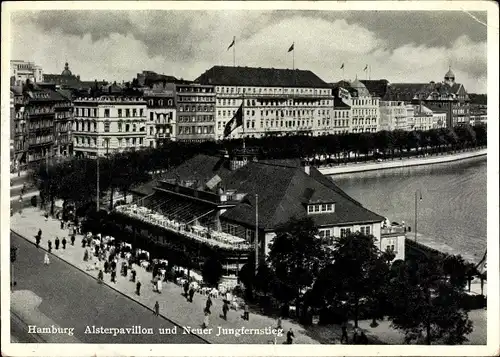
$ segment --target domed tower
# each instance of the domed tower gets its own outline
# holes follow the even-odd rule
[[[356,76],[355,82],[354,80],[351,84],[351,87],[357,90],[359,98],[360,97],[366,97],[370,96],[370,94],[368,90],[364,84],[361,81],[360,82]]]
[[[455,83],[455,75],[453,71],[452,72],[451,67],[450,65],[448,72],[445,74],[444,79],[444,83],[450,86],[453,86]]]
[[[61,74],[63,76],[72,76],[72,73],[69,68],[69,65],[66,61],[65,66],[65,67]]]

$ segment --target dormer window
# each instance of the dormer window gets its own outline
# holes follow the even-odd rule
[[[335,204],[333,203],[322,203],[320,204],[312,204],[308,205],[307,210],[308,210],[308,214],[315,214],[322,213],[335,212]]]

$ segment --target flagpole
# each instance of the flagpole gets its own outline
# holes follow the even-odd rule
[[[235,67],[235,49],[236,45],[235,40],[235,36],[233,39],[234,43],[233,48],[233,67]]]
[[[294,45],[294,41],[293,43],[292,57],[293,61],[292,67],[293,71],[295,69],[294,62],[295,52]]]

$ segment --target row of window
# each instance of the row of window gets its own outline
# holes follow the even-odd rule
[[[213,102],[215,101],[215,97],[213,96],[192,96],[194,97],[186,96],[179,96],[178,98],[178,102]]]
[[[177,92],[186,93],[213,93],[214,91],[213,87],[205,87],[189,86],[183,87],[177,86],[176,90]]]
[[[214,126],[179,126],[178,130],[178,134],[181,135],[206,134],[213,134],[214,132]]]
[[[379,100],[377,99],[353,99],[352,101],[352,105],[355,106],[373,105],[378,106]]]
[[[173,114],[172,112],[166,113],[158,113],[150,112],[150,121],[153,121],[156,113],[156,118],[158,121],[162,119],[162,117],[164,121],[169,121],[173,119]]]
[[[134,137],[128,138],[118,138],[118,146],[121,147],[135,146],[137,145],[142,146],[144,142],[144,138],[140,137],[138,138]],[[98,146],[97,142],[97,138],[83,137],[75,136],[74,138],[76,145],[81,145],[93,147],[97,147]],[[105,138],[102,141],[102,147],[106,147],[109,143],[110,138]]]
[[[214,106],[211,105],[209,106],[204,105],[206,106],[197,105],[199,106],[191,105],[186,105],[182,106],[178,106],[179,112],[202,112],[200,111],[209,112],[213,112],[214,110]]]
[[[352,129],[353,134],[354,133],[371,132],[375,132],[377,131],[376,128],[366,128],[362,129],[364,128],[357,129],[356,128]]]
[[[335,210],[335,204],[331,203],[327,203],[325,204],[318,204],[308,205],[308,213],[315,213],[334,212]]]
[[[216,86],[216,93],[257,93],[274,94],[289,93],[294,94],[294,93],[308,94],[312,94],[331,95],[331,89],[322,89],[300,88],[279,88],[245,87],[222,87]]]
[[[144,117],[144,108],[135,109],[137,108],[129,109],[130,108],[122,109],[117,109],[117,117],[121,118],[123,116],[127,118],[132,117]],[[75,115],[79,117],[87,117],[98,118],[98,109],[94,108],[78,108],[78,106],[75,110]],[[104,117],[111,117],[111,108],[104,108]]]
[[[164,100],[162,99],[158,99],[160,100],[149,99],[148,102],[148,106],[152,107],[153,106],[157,105],[161,107],[162,107],[166,104],[168,106],[173,106],[173,99]]]
[[[368,118],[364,119],[360,118],[358,123],[358,119],[354,118],[352,120],[352,125],[375,125],[377,124],[377,120],[376,118],[372,118],[370,121],[370,118]]]
[[[197,115],[195,116],[180,116],[177,118],[177,122],[180,123],[199,122],[214,122],[214,116],[212,115]]]

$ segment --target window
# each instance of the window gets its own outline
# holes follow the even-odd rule
[[[118,109],[118,117],[121,118],[122,116],[122,109]]]
[[[126,124],[125,129],[126,132],[129,132],[130,130],[130,124]]]
[[[341,237],[341,238],[345,237],[350,234],[351,230],[350,228],[342,228],[340,229]]]
[[[325,212],[327,211],[327,205],[326,204],[322,204],[322,211]]]
[[[121,147],[123,143],[123,142],[122,138],[118,138],[118,146]]]
[[[152,112],[150,112],[150,121],[153,121],[154,119],[154,113]]]
[[[131,131],[135,132],[137,129],[137,124],[134,123],[133,126],[133,130]]]
[[[110,109],[105,109],[104,112],[104,117],[109,118],[110,116]]]
[[[315,212],[320,212],[320,205],[319,204],[314,206],[315,210]]]
[[[105,121],[104,124],[104,132],[109,132],[110,130],[110,123],[109,121]]]
[[[130,117],[130,109],[126,109],[125,112],[127,118]]]

